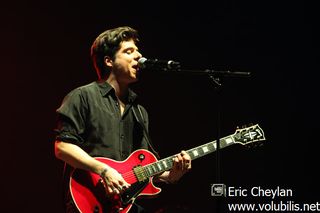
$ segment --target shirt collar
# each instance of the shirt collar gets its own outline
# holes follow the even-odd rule
[[[100,90],[100,92],[103,97],[110,93],[112,90],[114,94],[114,90],[113,88],[108,82],[104,81],[98,81],[96,82]],[[128,99],[128,103],[132,103],[136,100],[137,96],[137,94],[130,89],[129,90]]]

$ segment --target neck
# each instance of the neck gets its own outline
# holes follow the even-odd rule
[[[124,83],[119,82],[114,76],[111,75],[106,79],[106,83],[107,82],[114,88],[115,92],[115,93],[117,97],[121,102],[125,103],[125,101],[127,97],[129,89],[129,85]]]

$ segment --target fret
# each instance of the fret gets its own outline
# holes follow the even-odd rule
[[[151,166],[152,170],[153,168],[153,173],[157,173],[157,170],[155,166],[154,165],[153,163]]]
[[[229,137],[225,139],[227,145],[228,144],[233,143],[234,142],[232,138],[233,137]]]
[[[147,166],[146,169],[147,169],[149,174],[148,173],[149,177],[152,176],[153,172],[150,166]]]
[[[226,139],[224,139],[224,138],[220,140],[220,148],[223,148],[227,146]]]
[[[165,162],[166,166],[167,164],[166,170],[171,169],[173,165],[173,156],[168,158],[167,158],[162,161]]]
[[[157,163],[156,164],[160,172],[162,169],[161,164],[159,162]]]
[[[205,153],[209,152],[208,146],[203,146],[205,147],[202,147],[203,152]]]
[[[198,147],[197,150],[199,154],[199,157],[202,157],[204,155],[203,148],[202,150],[203,146],[200,147]]]
[[[163,161],[161,162],[163,163],[165,170],[168,166],[166,162],[167,161]]]
[[[215,151],[216,149],[216,143],[212,143],[208,144],[209,149]]]
[[[197,157],[199,154],[197,150],[194,150],[191,152],[194,157]]]

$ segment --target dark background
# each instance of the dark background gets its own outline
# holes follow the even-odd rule
[[[220,150],[221,181],[228,186],[247,188],[258,186],[267,189],[283,188],[293,190],[293,197],[285,197],[278,200],[311,203],[319,202],[318,148],[319,139],[318,68],[319,45],[317,5],[292,1],[217,1],[171,2],[161,1],[115,2],[94,0],[89,2],[65,1],[7,3],[1,6],[1,114],[2,118],[1,131],[2,140],[1,169],[1,212],[62,212],[61,179],[62,163],[55,159],[53,149],[55,118],[55,110],[60,104],[63,98],[71,89],[95,80],[96,76],[90,61],[89,52],[91,44],[97,35],[106,29],[124,25],[132,26],[140,32],[142,54],[148,58],[171,59],[179,61],[186,67],[196,69],[212,69],[251,72],[252,78],[221,79],[220,97],[207,76],[180,75],[167,73],[143,73],[139,84],[133,87],[139,95],[141,103],[147,108],[151,122],[150,130],[153,141],[163,158],[183,150],[217,139],[218,122],[221,136],[233,134],[237,126],[258,123],[263,129],[267,139],[262,147],[250,149],[237,145]],[[213,212],[216,207],[216,198],[210,196],[211,184],[217,182],[216,157],[214,153],[194,161],[192,170],[178,184],[170,186],[162,185],[163,191],[157,199],[140,201],[152,211],[165,212],[187,212],[206,211]],[[250,198],[238,197],[235,202],[251,202]],[[227,198],[222,201],[223,207],[236,200]],[[271,198],[260,198],[258,202],[271,202]],[[217,119],[220,105],[220,123]]]

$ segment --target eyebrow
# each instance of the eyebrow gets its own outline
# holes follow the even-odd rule
[[[130,50],[132,49],[136,51],[139,51],[139,49],[134,47],[127,47],[123,49],[123,51]]]

